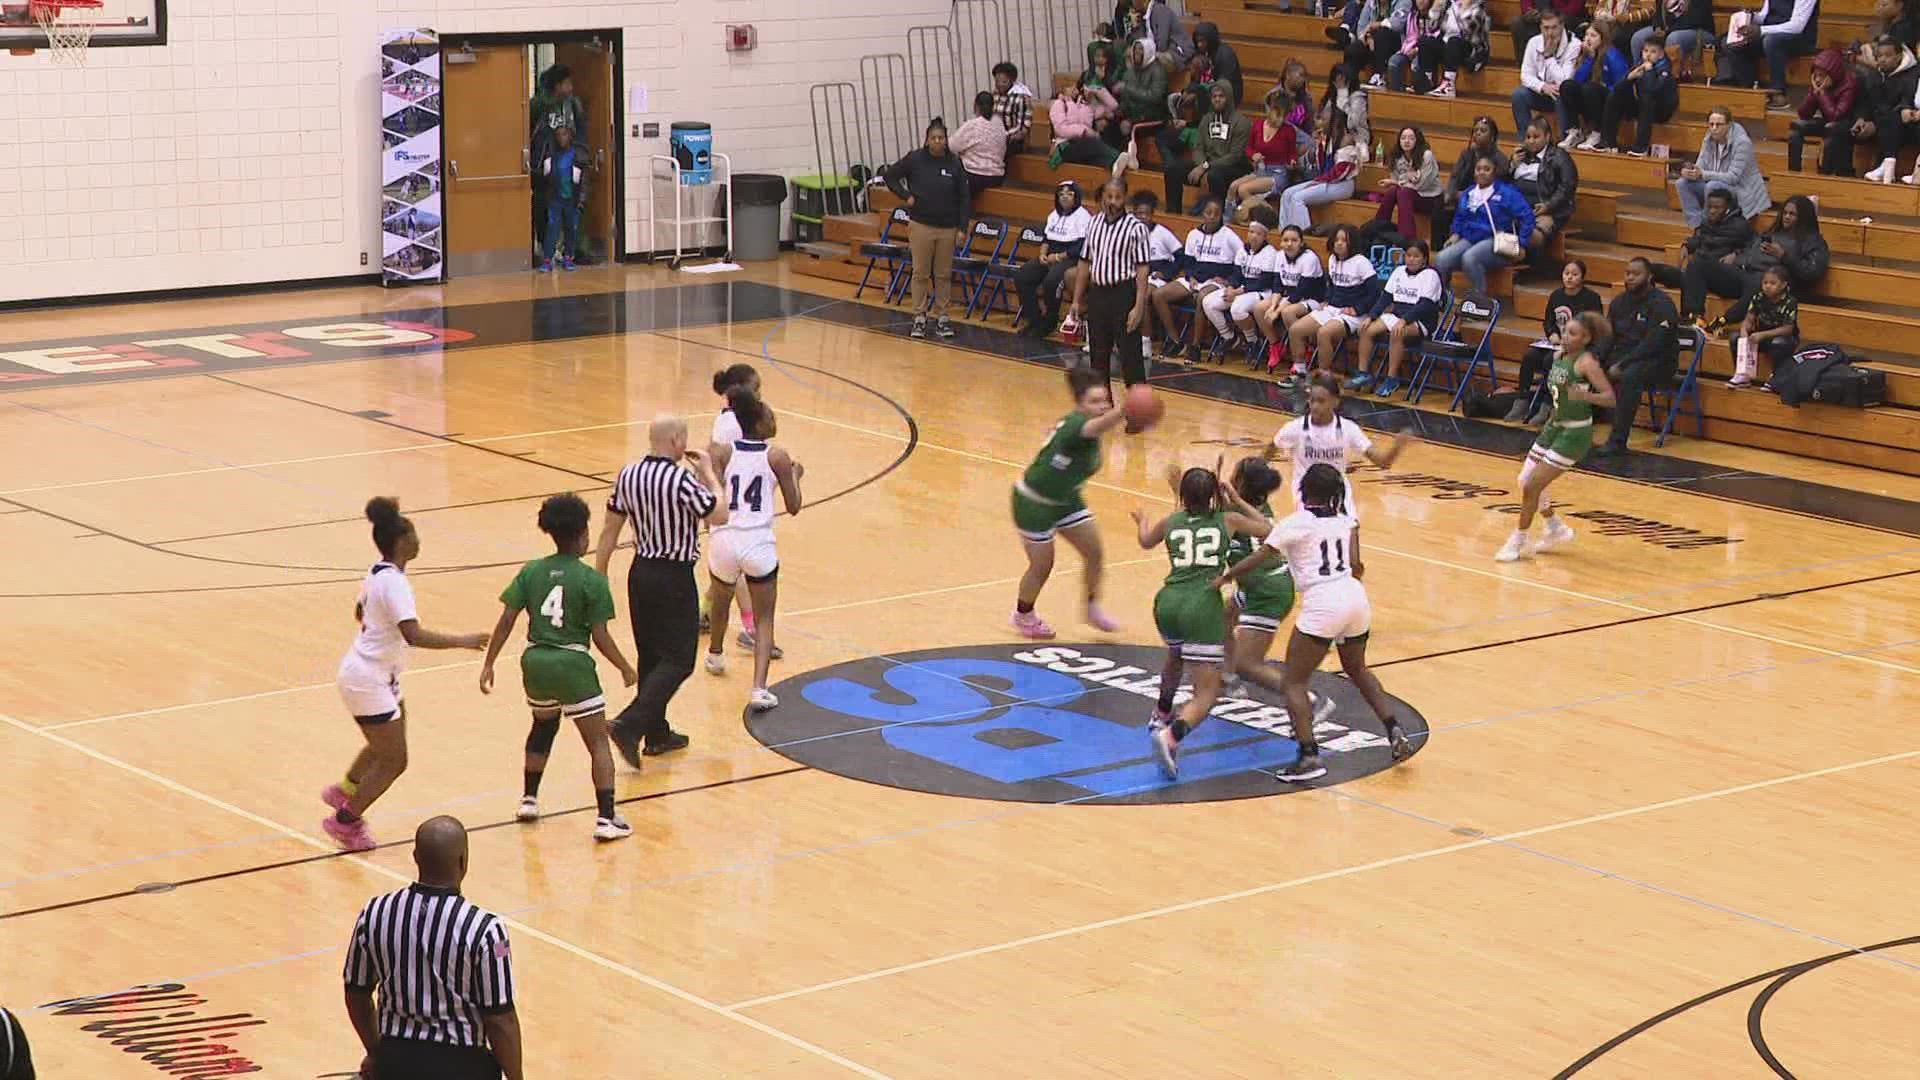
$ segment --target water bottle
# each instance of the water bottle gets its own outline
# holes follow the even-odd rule
[[[1376,138],[1373,161],[1377,164],[1383,164],[1385,159],[1386,153],[1385,146],[1383,138]]]

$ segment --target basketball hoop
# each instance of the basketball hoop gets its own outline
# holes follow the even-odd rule
[[[28,7],[31,16],[44,32],[54,63],[66,66],[84,66],[88,49],[96,27],[94,22],[75,19],[72,15],[79,12],[91,14],[103,7],[103,0],[30,0]]]

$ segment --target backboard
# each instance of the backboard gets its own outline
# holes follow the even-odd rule
[[[105,0],[97,11],[73,13],[93,25],[91,48],[166,44],[166,0]],[[27,0],[0,0],[0,49],[46,49],[49,45],[46,36],[30,15]]]

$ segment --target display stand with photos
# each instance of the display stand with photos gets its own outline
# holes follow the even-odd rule
[[[388,287],[445,281],[443,177],[441,49],[438,36],[432,29],[397,30],[386,35],[381,46],[382,174],[381,215],[383,238],[382,283]]]

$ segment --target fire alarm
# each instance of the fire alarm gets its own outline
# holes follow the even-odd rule
[[[757,41],[757,33],[755,27],[750,24],[732,25],[725,25],[725,51],[749,51],[755,48]]]

